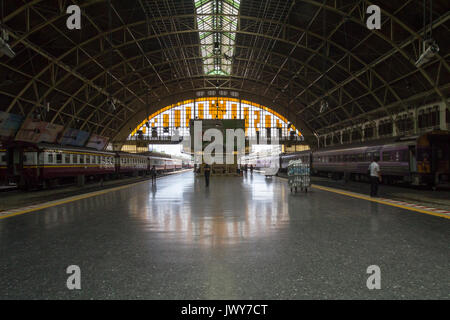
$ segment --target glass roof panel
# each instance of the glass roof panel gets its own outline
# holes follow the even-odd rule
[[[238,17],[240,5],[240,1],[236,0],[197,0],[195,3],[197,24],[199,31],[199,35],[201,46],[201,53],[203,58],[204,74],[223,75],[230,75],[232,66],[231,61],[234,54],[235,38],[238,22]]]

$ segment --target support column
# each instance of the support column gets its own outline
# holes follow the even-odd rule
[[[378,120],[376,120],[375,123],[374,134],[376,139],[379,139],[379,125],[380,121]]]
[[[448,128],[446,116],[446,111],[447,107],[445,102],[443,102],[439,105],[440,121],[440,129],[443,130],[448,130]]]
[[[343,132],[345,131],[341,130],[340,135],[340,142],[341,146],[343,143]]]
[[[414,134],[417,134],[418,132],[418,112],[416,107],[412,112],[413,116],[413,130]]]
[[[393,118],[392,122],[393,126],[392,135],[394,137],[398,135],[398,130],[396,124],[396,118]]]

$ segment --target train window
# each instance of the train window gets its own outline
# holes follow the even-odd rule
[[[53,163],[53,154],[48,154],[48,163],[51,163],[49,164]]]
[[[400,153],[398,150],[396,153],[395,151],[395,156],[392,160],[396,162],[399,162],[400,160]]]
[[[96,156],[96,164],[100,164],[100,156]]]
[[[84,164],[85,162],[85,155],[80,155],[80,164]]]
[[[56,163],[58,164],[62,164],[62,154],[57,154],[56,157]]]
[[[71,155],[69,154],[65,154],[64,160],[65,164],[70,164],[71,162]]]
[[[78,155],[76,154],[74,154],[72,158],[73,158],[73,162],[74,164],[78,164]]]
[[[6,155],[2,155],[1,157],[1,161],[2,163],[6,163],[7,162],[6,158],[7,159]]]
[[[389,152],[383,152],[382,155],[382,161],[386,162],[391,161],[391,153]]]
[[[91,156],[90,155],[86,155],[86,164],[90,164],[91,162]]]

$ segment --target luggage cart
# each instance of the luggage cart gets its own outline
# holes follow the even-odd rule
[[[310,174],[310,169],[309,164],[304,163],[300,160],[293,160],[289,162],[287,170],[288,172],[288,184],[292,193],[295,189],[295,193],[297,193],[298,189],[307,193],[308,189],[311,185]]]

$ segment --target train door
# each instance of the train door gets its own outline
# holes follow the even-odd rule
[[[435,141],[431,140],[431,149],[432,157],[431,170],[435,177],[435,183],[437,184],[443,182],[449,183],[450,165],[450,141],[445,142],[441,141]]]
[[[7,149],[8,175],[11,176],[19,176],[22,174],[23,170],[23,149],[18,147],[12,147]]]
[[[417,172],[417,163],[416,150],[416,146],[412,145],[414,146],[409,146],[409,164],[410,172]]]

